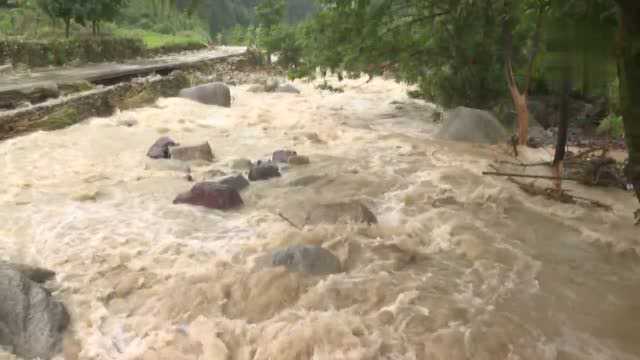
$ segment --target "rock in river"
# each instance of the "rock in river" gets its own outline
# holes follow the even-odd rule
[[[340,260],[331,252],[319,246],[299,245],[295,245],[284,249],[277,250],[272,253],[272,266],[285,266],[290,272],[301,272],[313,275],[326,275],[341,272]]]
[[[441,139],[457,141],[477,143],[494,144],[506,140],[508,135],[502,124],[498,121],[494,115],[487,111],[464,107],[458,107],[445,113],[445,118],[443,126],[438,132],[436,136]]]
[[[288,163],[290,157],[298,155],[296,151],[288,150],[278,150],[273,153],[272,157],[272,161],[275,162]]]
[[[219,183],[230,187],[236,190],[236,191],[240,191],[244,189],[250,185],[249,181],[242,175],[237,175],[235,176],[230,176],[226,177],[219,181]]]
[[[54,275],[52,271],[20,265],[5,263],[0,263],[0,345],[10,348],[18,356],[28,359],[38,358],[45,359],[50,359],[61,350],[62,336],[69,323],[69,316],[64,306],[59,302],[53,299],[50,292],[38,283],[46,281]]]
[[[208,162],[212,162],[214,158],[214,155],[210,146],[208,142],[200,144],[191,146],[181,146],[171,147],[169,151],[172,159],[184,161],[197,161],[199,160]]]
[[[344,221],[349,222],[373,224],[377,223],[377,218],[366,206],[359,201],[349,201],[347,202],[341,202],[315,205],[306,215],[305,224],[314,225],[324,223],[335,224]]]
[[[259,162],[258,164],[252,167],[249,173],[249,180],[254,181],[262,180],[266,180],[275,177],[280,177],[281,175],[278,167],[273,164],[268,162],[264,163]]]
[[[215,105],[225,107],[231,107],[231,96],[229,87],[224,84],[219,82],[207,84],[181,90],[179,94],[180,97],[190,99],[208,105]]]
[[[237,190],[236,190],[229,186],[215,182],[202,182],[196,184],[188,191],[177,196],[173,202],[175,204],[187,204],[208,207],[206,208],[225,210],[242,206],[243,202]]]
[[[161,137],[154,143],[148,151],[147,156],[154,159],[166,159],[170,158],[170,152],[168,148],[179,145],[175,141],[168,137]]]

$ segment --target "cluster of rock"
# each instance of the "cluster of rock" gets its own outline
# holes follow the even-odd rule
[[[55,277],[55,273],[45,269],[0,261],[0,346],[7,348],[18,356],[28,359],[49,359],[61,350],[63,333],[68,326],[70,318],[65,306],[53,298],[50,291],[43,284]]]
[[[248,181],[243,174],[228,176],[216,181],[204,181],[194,184],[191,189],[178,195],[174,200],[173,204],[186,204],[214,209],[225,210],[237,208],[244,205],[240,192],[250,186],[250,182],[265,181],[282,176],[280,166],[305,165],[310,163],[309,157],[298,154],[295,150],[276,150],[269,160],[252,162],[247,159],[237,159],[230,165],[234,169],[248,169]],[[341,272],[340,260],[328,250],[319,246],[295,245],[289,247],[275,250],[270,256],[270,266],[285,266],[289,271],[306,273],[312,275],[323,275]],[[306,215],[304,225],[318,225],[324,223],[333,224],[343,222],[374,224],[378,222],[376,216],[359,200],[315,205]],[[190,146],[182,146],[169,137],[162,137],[155,142],[146,154],[153,159],[177,159],[183,161],[203,160],[212,161],[214,156],[208,143]],[[318,180],[316,175],[312,180]]]

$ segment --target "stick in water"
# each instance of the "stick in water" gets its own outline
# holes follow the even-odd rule
[[[298,230],[302,230],[302,228],[298,226],[289,219],[283,215],[279,210],[276,214],[292,226]]]

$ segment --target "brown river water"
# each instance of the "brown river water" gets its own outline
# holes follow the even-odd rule
[[[319,91],[311,84],[297,83],[302,95],[248,93],[246,85],[232,88],[234,102],[231,109],[208,106],[177,98],[160,99],[155,106],[88,121],[60,131],[35,133],[0,143],[0,258],[47,267],[58,272],[52,290],[67,306],[73,319],[60,359],[202,359],[211,360],[378,359],[511,359],[640,359],[640,229],[632,225],[632,212],[637,206],[631,194],[620,190],[590,188],[567,184],[577,194],[614,205],[611,212],[531,197],[503,178],[481,176],[493,161],[509,159],[507,147],[434,141],[433,105],[407,98],[406,86],[382,79],[346,81],[344,94]],[[230,161],[237,158],[266,159],[276,149],[289,148],[311,157],[311,165],[292,167],[279,179],[255,183],[242,193],[244,208],[226,212],[172,204],[175,195],[192,187],[182,172],[164,169],[145,156],[147,149],[163,133],[184,144],[209,141],[217,158],[212,166],[193,166],[193,175],[215,168],[231,175]],[[299,243],[322,245],[336,254],[343,262],[343,273],[315,277],[259,266],[264,255],[277,248]],[[316,203],[360,199],[378,216],[379,224],[371,226],[351,224],[323,225],[296,229],[277,215],[279,211],[300,225],[304,211]],[[538,161],[552,157],[548,150],[527,150],[522,160]],[[322,175],[320,180],[305,187],[290,186],[291,181],[307,175]],[[133,127],[117,126],[124,119],[138,120]]]

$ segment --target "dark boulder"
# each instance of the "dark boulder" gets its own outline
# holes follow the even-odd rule
[[[154,143],[148,151],[147,156],[154,159],[166,159],[170,158],[170,153],[169,148],[175,146],[179,146],[175,141],[168,137],[161,137]]]
[[[180,97],[190,99],[208,105],[215,105],[225,107],[231,107],[231,96],[229,87],[223,83],[217,82],[216,83],[212,83],[181,90],[179,94]]]
[[[54,274],[48,270],[5,263],[0,263],[0,345],[10,348],[16,355],[28,359],[38,358],[49,359],[61,351],[63,334],[69,323],[69,315],[63,304],[53,299],[50,292],[36,282],[43,282],[51,278]]]
[[[215,182],[202,182],[196,184],[188,191],[177,196],[173,202],[175,204],[187,204],[206,207],[213,209],[218,209],[223,210],[235,208],[243,205],[243,202],[237,190],[233,189],[232,187]]]
[[[315,205],[306,215],[305,224],[311,225],[315,225],[323,223],[334,224],[341,222],[348,222],[374,224],[377,223],[377,218],[366,206],[359,201],[350,201],[346,202],[341,202]]]
[[[235,175],[237,176],[232,176],[226,177],[219,181],[219,183],[228,186],[237,191],[240,191],[244,189],[250,185],[249,181],[242,175]]]
[[[298,155],[296,151],[286,150],[278,150],[273,153],[272,157],[272,161],[275,162],[288,163],[290,157]]]
[[[340,260],[331,252],[319,246],[299,245],[295,245],[284,249],[277,250],[272,253],[272,266],[285,266],[290,272],[301,272],[312,275],[325,275],[341,272],[341,267]]]
[[[248,176],[250,181],[266,180],[272,178],[281,176],[279,169],[277,166],[269,162],[257,162],[259,163],[252,167],[250,171]]]

